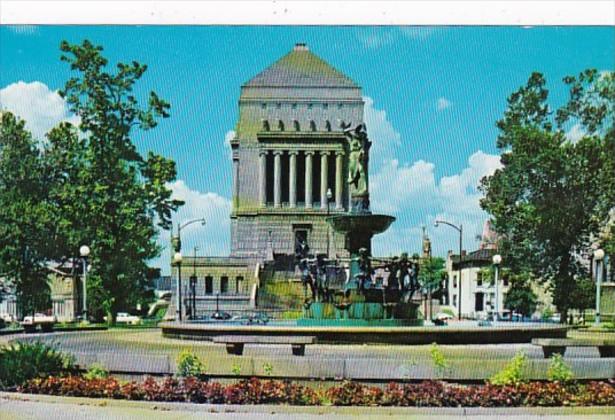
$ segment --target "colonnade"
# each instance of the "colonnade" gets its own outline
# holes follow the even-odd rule
[[[289,192],[289,208],[296,208],[298,204],[297,198],[298,176],[304,176],[305,208],[314,208],[313,197],[314,161],[319,155],[320,161],[320,207],[325,210],[327,206],[327,190],[331,187],[328,183],[329,179],[328,172],[330,158],[335,158],[335,209],[339,210],[343,209],[343,151],[316,151],[308,150],[303,152],[305,156],[304,174],[297,174],[297,157],[300,151],[294,150],[260,150],[259,155],[259,202],[262,208],[267,205],[267,157],[269,153],[273,153],[273,208],[282,208],[282,155],[288,154],[289,158],[288,172]]]

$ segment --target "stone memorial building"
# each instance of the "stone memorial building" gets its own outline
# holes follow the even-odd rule
[[[363,121],[363,103],[360,87],[349,78],[335,69],[311,52],[305,44],[297,44],[289,53],[242,86],[239,101],[239,120],[236,127],[236,137],[231,142],[233,153],[233,207],[231,229],[231,255],[236,256],[250,256],[262,261],[268,258],[268,253],[293,255],[296,240],[306,239],[313,252],[344,253],[342,238],[334,238],[325,221],[328,212],[333,213],[347,210],[349,199],[347,184],[347,149],[345,137],[340,126],[343,122],[357,124]]]
[[[219,303],[229,301],[229,310],[255,304],[255,286],[281,276],[293,277],[295,245],[300,241],[306,241],[312,253],[327,253],[332,256],[347,257],[343,235],[334,234],[326,221],[327,216],[348,211],[349,206],[348,175],[348,147],[342,125],[351,123],[354,127],[363,122],[363,103],[361,88],[351,79],[311,52],[306,44],[296,44],[291,51],[243,85],[239,99],[239,117],[235,130],[236,135],[231,141],[232,163],[231,253],[229,257],[183,257],[185,277],[196,274],[198,308],[210,309],[217,294]]]

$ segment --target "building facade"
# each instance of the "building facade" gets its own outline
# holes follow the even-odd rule
[[[305,241],[313,254],[326,253],[332,256],[348,257],[344,236],[333,232],[326,221],[328,216],[348,211],[350,199],[347,186],[348,166],[348,146],[341,124],[363,124],[363,102],[361,89],[356,83],[311,52],[305,44],[296,44],[290,52],[242,85],[239,98],[239,116],[235,129],[235,136],[230,142],[232,153],[231,253],[228,257],[185,256],[182,261],[183,281],[182,288],[183,302],[194,294],[198,312],[219,308],[228,311],[250,309],[255,305],[258,289],[266,290],[265,283],[280,280],[299,280],[294,265],[294,256],[297,243]],[[189,287],[190,276],[196,278],[193,290]],[[174,278],[178,275],[178,265],[172,264]],[[175,313],[175,297],[168,312]]]
[[[359,124],[363,122],[363,103],[360,86],[312,53],[305,44],[297,44],[289,53],[242,86],[239,101],[239,120],[236,126],[236,137],[231,141],[233,165],[233,208],[231,216],[231,257],[248,257],[263,261],[274,255],[294,255],[295,243],[300,239],[306,241],[314,253],[345,254],[343,238],[331,232],[325,220],[328,215],[346,211],[350,202],[347,186],[347,144],[341,127],[342,123]]]

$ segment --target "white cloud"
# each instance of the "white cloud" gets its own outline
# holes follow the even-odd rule
[[[437,194],[434,170],[436,165],[420,160],[411,165],[405,164],[400,165],[396,158],[385,163],[380,170],[373,175],[370,180],[370,188],[372,199],[372,206],[375,211],[395,214],[409,207],[415,208],[419,206],[430,205],[430,201],[426,201],[421,197],[433,197]]]
[[[415,40],[424,40],[430,37],[442,29],[434,26],[407,26],[399,28],[401,33],[406,37]]]
[[[370,153],[370,167],[380,167],[381,164],[395,155],[396,150],[401,146],[401,135],[392,125],[388,119],[385,111],[375,108],[373,99],[369,97],[362,97],[365,103],[364,110],[364,121],[367,127],[367,131],[370,139],[373,143]]]
[[[479,202],[482,195],[478,190],[479,183],[482,178],[491,174],[501,166],[499,156],[487,154],[479,150],[469,157],[467,167],[457,174],[442,177],[436,181],[434,164],[421,160],[410,164],[401,164],[395,159],[389,161],[372,176],[370,184],[372,199],[372,207],[376,213],[385,213],[398,216],[397,222],[384,234],[375,238],[374,251],[380,255],[387,255],[398,252],[403,249],[413,252],[420,249],[421,234],[420,225],[424,224],[428,227],[436,255],[444,255],[448,249],[456,249],[457,235],[444,227],[435,230],[431,227],[437,218],[464,225],[464,240],[468,249],[476,246],[474,236],[481,232],[484,221],[488,216],[480,207]]]
[[[19,82],[11,84],[0,90],[0,109],[7,110],[26,121],[26,128],[32,133],[33,137],[40,140],[44,139],[47,132],[61,121],[68,121],[74,124],[78,124],[79,120],[77,116],[71,114],[66,103],[62,97],[55,91],[50,90],[47,85],[38,81],[27,83],[19,80]]]
[[[38,26],[34,25],[7,25],[7,28],[17,34],[22,35],[33,35],[38,33]]]
[[[369,49],[377,49],[384,46],[389,45],[400,39],[408,39],[414,41],[423,41],[429,38],[440,30],[441,28],[429,26],[407,26],[403,27],[385,27],[361,28],[357,34],[359,40],[363,46]]]
[[[395,41],[397,35],[393,29],[389,28],[379,27],[366,29],[361,28],[357,35],[359,40],[363,45],[365,47],[369,49],[377,49],[383,46],[388,45]]]
[[[230,253],[230,219],[231,203],[229,199],[212,192],[202,192],[192,189],[182,180],[178,180],[168,185],[173,192],[173,198],[182,200],[186,203],[174,214],[173,221],[175,233],[178,225],[194,219],[205,218],[206,222],[205,227],[196,222],[184,228],[181,233],[182,245],[182,254],[191,255],[195,246],[198,247],[197,255],[218,256],[224,256]],[[150,263],[151,265],[161,267],[163,273],[168,274],[170,270],[169,263],[171,254],[170,243],[170,232],[164,232],[159,239],[159,243],[163,246],[163,251],[160,257]]]
[[[578,142],[580,140],[587,134],[580,123],[575,123],[565,134],[566,138],[571,142],[574,143]]]
[[[452,103],[447,99],[443,97],[440,97],[436,102],[436,106],[438,111],[442,111],[452,106]]]

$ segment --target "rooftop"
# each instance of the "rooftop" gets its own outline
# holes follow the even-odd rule
[[[244,87],[343,87],[358,88],[359,86],[351,79],[311,52],[306,44],[298,43],[291,51],[277,61],[244,84]]]

